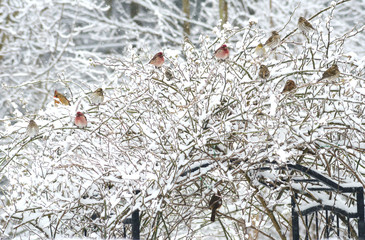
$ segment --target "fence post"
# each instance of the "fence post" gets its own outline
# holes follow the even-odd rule
[[[293,240],[299,240],[299,218],[298,213],[295,208],[296,208],[296,203],[297,193],[293,193],[295,194],[291,197],[292,209],[292,230]]]
[[[357,188],[357,211],[359,216],[358,223],[358,232],[359,240],[365,240],[365,229],[364,210],[364,191],[362,187],[358,187],[360,188]]]
[[[133,240],[139,240],[140,238],[140,222],[139,215],[139,211],[138,209],[132,212],[132,236]]]

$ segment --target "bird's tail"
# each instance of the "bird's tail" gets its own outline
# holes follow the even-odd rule
[[[211,221],[214,222],[215,220],[216,212],[216,208],[213,208],[212,211],[211,217]]]

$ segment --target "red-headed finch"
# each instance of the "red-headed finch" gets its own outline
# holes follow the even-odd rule
[[[266,46],[273,49],[274,48],[278,46],[280,42],[280,36],[277,31],[272,31],[272,35],[269,38],[265,43],[264,46]]]
[[[265,56],[266,52],[266,51],[262,43],[259,43],[255,49],[255,53],[258,57],[262,57]]]
[[[37,135],[38,135],[39,131],[39,127],[38,126],[34,120],[30,120],[29,124],[28,124],[26,132],[29,137],[32,138]]]
[[[75,121],[75,125],[80,128],[83,128],[87,126],[87,120],[84,114],[80,112],[77,112],[76,114]]]
[[[209,204],[209,208],[212,209],[211,217],[211,221],[214,222],[215,220],[216,213],[217,209],[221,207],[222,205],[222,198],[221,194],[219,190],[217,190],[217,193],[214,193],[210,200]]]
[[[227,46],[227,45],[224,44],[215,51],[214,55],[217,59],[224,60],[228,58],[229,56],[229,50]]]
[[[259,69],[259,77],[264,80],[268,79],[270,75],[270,72],[267,66],[265,65],[261,65]]]
[[[56,106],[61,103],[64,105],[70,105],[70,103],[68,99],[63,95],[55,90],[54,95],[54,101]]]
[[[292,80],[287,80],[287,82],[286,82],[283,90],[282,93],[289,92],[295,89],[296,87],[296,85],[294,81]]]
[[[104,93],[102,89],[103,88],[99,88],[91,94],[90,98],[92,103],[95,104],[99,104],[103,102],[104,100]]]
[[[162,52],[158,52],[149,62],[149,64],[153,65],[158,68],[162,66],[164,62],[164,56]]]
[[[338,68],[337,64],[333,64],[332,66],[323,73],[322,77],[319,81],[323,80],[330,81],[335,80],[340,76],[340,72]]]
[[[298,23],[298,27],[301,31],[305,33],[309,32],[316,29],[314,29],[314,28],[309,21],[308,21],[303,17],[299,17]]]

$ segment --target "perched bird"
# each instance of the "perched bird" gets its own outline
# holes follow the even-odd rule
[[[227,46],[227,45],[224,44],[215,51],[214,55],[217,59],[224,60],[228,58],[229,56],[229,50]]]
[[[158,68],[162,66],[164,62],[164,56],[162,52],[158,52],[149,62],[149,64],[153,65]]]
[[[170,68],[167,68],[165,72],[165,75],[168,80],[170,80],[174,77],[173,73]]]
[[[70,105],[70,103],[68,99],[63,95],[55,90],[54,95],[54,101],[56,106],[61,103],[64,105]]]
[[[92,103],[95,104],[99,104],[103,102],[104,100],[104,95],[103,90],[102,88],[98,88],[97,90],[92,93],[90,98]]]
[[[286,81],[284,88],[282,92],[283,93],[291,91],[296,88],[296,85],[294,81],[293,80],[290,80]]]
[[[301,31],[305,33],[309,32],[316,29],[314,29],[314,28],[309,21],[308,21],[303,17],[299,17],[298,23],[298,27]]]
[[[39,131],[39,127],[38,126],[34,120],[30,120],[29,124],[28,124],[26,132],[29,137],[32,138],[37,135],[38,135]]]
[[[78,127],[83,128],[87,126],[87,119],[83,113],[79,112],[77,112],[75,119],[75,125]]]
[[[324,72],[321,79],[319,81],[323,80],[330,81],[336,80],[340,75],[340,72],[338,68],[337,64],[334,64]]]
[[[277,31],[272,31],[272,34],[269,38],[265,43],[264,46],[268,47],[272,49],[278,46],[280,42],[280,36]]]
[[[255,49],[255,53],[258,57],[262,57],[265,56],[266,52],[266,51],[262,43],[259,43]]]
[[[209,208],[212,209],[211,217],[211,221],[214,222],[215,220],[216,213],[217,209],[221,207],[222,205],[222,197],[220,192],[218,189],[217,193],[214,193],[210,200],[209,204]]]
[[[259,69],[259,77],[264,80],[268,79],[270,75],[270,72],[267,66],[265,65],[261,65]]]

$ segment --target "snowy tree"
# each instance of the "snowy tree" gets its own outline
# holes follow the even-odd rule
[[[0,212],[1,234],[5,236],[37,236],[44,238],[89,236],[104,238],[123,237],[123,221],[136,209],[141,209],[141,235],[145,238],[192,238],[205,237],[251,239],[282,239],[290,237],[290,196],[304,189],[310,199],[310,193],[303,185],[293,183],[291,173],[274,170],[264,173],[258,168],[289,163],[299,163],[321,172],[341,183],[358,182],[364,186],[363,124],[364,78],[364,59],[346,50],[347,42],[356,43],[363,35],[364,25],[348,29],[333,27],[343,14],[339,9],[347,9],[346,1],[331,4],[328,8],[318,9],[319,17],[325,21],[311,20],[316,31],[304,34],[297,30],[294,13],[299,7],[289,2],[280,10],[290,9],[291,15],[279,20],[271,30],[278,30],[282,40],[277,48],[266,48],[266,54],[258,57],[254,48],[268,39],[258,21],[231,14],[222,31],[217,17],[211,32],[182,41],[183,9],[162,1],[133,1],[142,7],[132,19],[119,17],[120,23],[114,17],[127,12],[124,2],[112,1],[112,7],[80,1],[76,7],[68,3],[54,3],[47,2],[19,7],[23,12],[15,14],[16,5],[9,4],[9,16],[14,15],[24,23],[22,36],[28,36],[35,28],[40,39],[30,42],[24,37],[16,37],[0,50],[25,47],[39,49],[38,54],[15,56],[5,55],[3,66],[17,66],[4,75],[14,80],[14,86],[8,88],[12,95],[33,86],[44,92],[43,107],[33,116],[40,127],[40,133],[32,138],[26,135],[27,120],[19,110],[18,118],[7,119],[3,136],[8,144],[1,146],[0,172],[8,179],[1,189],[1,200],[4,207]],[[101,39],[126,41],[139,38],[143,39],[134,46],[129,43],[123,56],[96,52],[92,46]],[[160,69],[146,64],[152,55],[142,44],[153,42],[161,37],[161,41],[152,47],[163,46],[166,62]],[[223,205],[219,210],[216,222],[210,222],[209,200],[217,188],[223,194]],[[72,106],[56,105],[53,98],[54,82],[59,83],[67,93]],[[231,50],[229,60],[221,61],[214,58],[214,51],[226,42]],[[320,80],[326,70],[336,62],[341,72],[340,78]],[[104,88],[105,98],[100,105],[92,105],[90,93],[99,87]],[[85,128],[76,128],[73,123],[78,110],[86,115],[89,125]],[[266,65],[271,73],[267,80],[259,79],[260,65]],[[294,80],[297,88],[282,92],[287,80]],[[211,20],[208,6],[211,1],[204,1],[205,7],[201,17]],[[238,11],[238,5],[239,1],[228,1],[228,11]],[[198,24],[192,15],[191,36],[198,31]],[[336,195],[336,199],[350,208],[353,203]],[[327,194],[311,196],[316,201],[334,196]],[[21,95],[25,102],[41,100],[32,96]],[[30,74],[35,68],[26,68],[27,64],[38,64],[37,73]],[[45,43],[39,44],[42,34],[58,38],[44,37]],[[151,18],[150,23],[133,23]],[[38,25],[38,29],[31,24],[33,17]],[[98,16],[98,22],[89,20],[94,16]],[[159,23],[155,28],[151,27],[155,21]],[[119,32],[127,33],[118,38]],[[251,6],[249,2],[241,8]],[[24,75],[13,75],[21,71]],[[27,10],[36,11],[29,15]],[[53,24],[56,28],[46,27]]]

